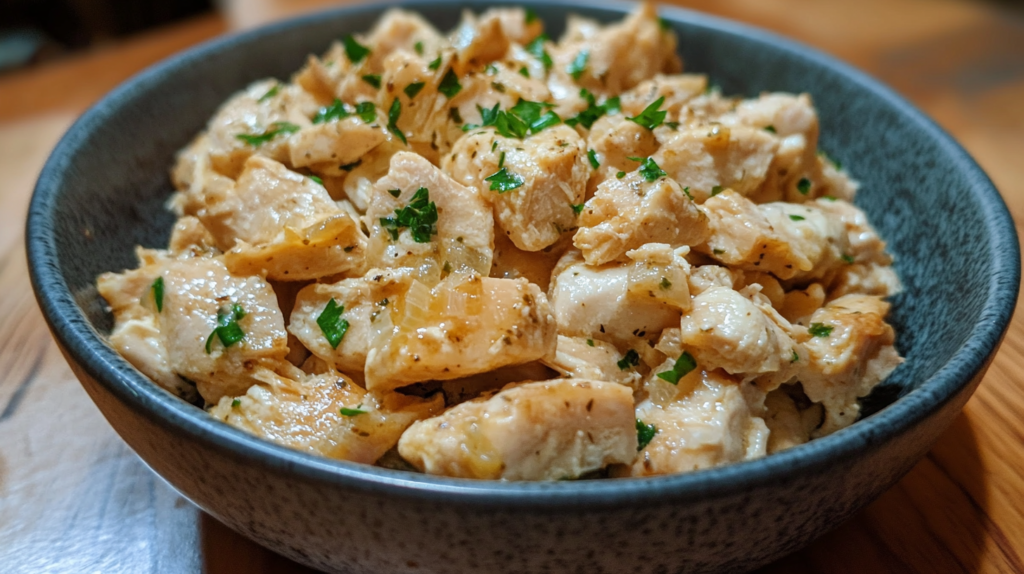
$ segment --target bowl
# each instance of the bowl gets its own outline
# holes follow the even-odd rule
[[[925,454],[975,390],[1009,323],[1020,281],[1020,255],[1013,223],[996,189],[967,153],[920,111],[867,75],[805,46],[744,25],[680,9],[663,8],[662,16],[678,32],[686,70],[707,73],[726,93],[753,96],[764,90],[810,91],[820,111],[823,150],[844,163],[863,186],[856,199],[888,242],[906,290],[895,298],[891,318],[904,362],[865,402],[865,419],[828,437],[762,459],[694,473],[643,479],[532,483],[502,483],[439,478],[319,458],[272,444],[225,425],[152,384],[104,342],[113,322],[93,284],[98,273],[134,267],[133,245],[165,246],[174,217],[161,207],[172,189],[167,175],[175,152],[200,130],[221,102],[251,81],[268,76],[285,78],[336,37],[368,29],[389,5],[363,5],[307,16],[209,42],[164,61],[126,82],[85,113],[61,140],[44,167],[33,196],[27,223],[27,247],[33,287],[50,329],[78,378],[111,425],[152,469],[194,503],[236,531],[296,561],[328,571],[352,573],[629,572],[636,573],[750,570],[796,549],[845,520],[896,482]],[[570,11],[608,22],[622,17],[633,5],[615,2],[527,1],[557,35]],[[453,27],[465,2],[447,0],[401,4],[420,12],[442,29]]]

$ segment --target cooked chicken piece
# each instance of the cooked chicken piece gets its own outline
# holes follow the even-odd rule
[[[196,256],[207,254],[219,254],[215,239],[198,218],[191,216],[181,216],[173,227],[169,244],[169,250],[172,255],[179,256],[183,255]]]
[[[472,270],[485,275],[490,272],[493,253],[494,222],[490,207],[474,188],[461,185],[422,157],[410,152],[399,152],[392,157],[388,175],[377,182],[363,222],[370,232],[367,260],[374,266],[385,268],[431,266],[448,271]]]
[[[551,278],[552,272],[559,259],[572,245],[571,237],[566,235],[555,244],[540,251],[530,252],[518,249],[506,235],[500,233],[495,235],[495,248],[490,277],[513,279],[522,277],[537,285],[543,292],[547,292]]]
[[[649,476],[692,471],[764,456],[768,437],[768,430],[761,418],[752,414],[738,382],[720,371],[709,371],[697,368],[673,385],[653,375],[646,385],[660,387],[649,390],[651,397],[636,407],[637,430],[641,435],[653,435],[624,475],[631,476]]]
[[[835,277],[830,284],[827,299],[834,300],[845,295],[854,294],[872,295],[886,297],[899,293],[902,289],[902,284],[894,268],[886,265],[875,263],[855,263],[839,269]]]
[[[807,340],[804,345],[808,353],[808,360],[800,362],[800,380],[807,396],[811,401],[823,404],[825,411],[825,421],[813,436],[823,436],[854,423],[860,414],[858,399],[869,394],[871,389],[887,377],[903,360],[893,347],[894,329],[884,321],[890,305],[879,297],[860,295],[846,295],[829,303],[811,316]]]
[[[787,332],[793,327],[772,309],[770,302],[758,294],[747,291],[751,298],[727,287],[712,287],[693,298],[693,309],[683,315],[681,323],[681,343],[697,359],[697,364],[706,369],[722,369],[747,381],[769,374],[772,384],[767,384],[768,390],[793,378],[799,357],[806,354]]]
[[[468,478],[515,480],[548,480],[571,479],[612,464],[631,462],[635,456],[637,440],[634,420],[632,392],[626,386],[605,382],[561,379],[510,386],[489,398],[483,398],[461,404],[436,417],[415,423],[402,435],[398,447],[401,456],[420,470],[429,474]]]
[[[510,46],[510,38],[506,35],[501,16],[493,11],[483,14],[479,18],[469,11],[464,9],[461,23],[453,32],[449,39],[451,46],[456,49],[457,58],[452,62],[459,77],[473,71],[478,71],[488,64],[504,57]]]
[[[227,193],[207,198],[207,206],[198,213],[199,218],[217,240],[218,247],[227,252],[225,262],[233,272],[241,274],[260,274],[276,280],[304,280],[357,270],[362,267],[366,242],[357,222],[335,204],[322,186],[307,177],[291,171],[281,164],[261,156],[251,156],[235,186]]]
[[[810,403],[799,385],[786,385],[768,393],[765,402],[766,413],[764,420],[770,432],[766,451],[770,454],[805,443],[810,440],[812,431],[822,423],[823,411],[821,405]],[[794,395],[801,403],[799,404],[793,399]]]
[[[653,132],[629,120],[622,113],[602,116],[593,124],[587,136],[588,147],[595,154],[595,158],[599,165],[593,172],[588,183],[588,191],[594,190],[603,182],[614,178],[619,171],[631,172],[640,167],[641,161],[657,151],[658,145]],[[630,158],[638,158],[638,161]]]
[[[674,180],[663,176],[649,182],[639,169],[621,178],[607,180],[599,186],[594,197],[586,202],[579,220],[580,228],[574,236],[574,245],[581,250],[589,265],[598,265],[619,259],[629,250],[638,248],[649,242],[665,243],[673,247],[699,244],[708,237],[708,219]]]
[[[892,264],[892,256],[886,252],[886,244],[869,223],[867,215],[853,204],[843,200],[821,198],[811,204],[827,216],[842,223],[847,233],[848,241],[848,248],[845,254],[856,263],[875,263],[888,266]]]
[[[626,253],[627,257],[632,260],[633,264],[629,271],[628,288],[630,294],[638,298],[648,297],[685,312],[691,308],[689,285],[690,264],[684,259],[689,250],[687,246],[674,250],[667,244],[649,243],[639,248]]]
[[[559,372],[565,378],[612,382],[626,385],[638,389],[642,379],[641,373],[631,368],[623,369],[618,364],[622,359],[622,355],[614,345],[603,341],[590,338],[570,337],[559,335],[555,357],[546,360],[545,364]]]
[[[691,271],[689,281],[689,290],[692,296],[698,295],[709,289],[717,286],[729,288],[734,288],[737,284],[737,277],[743,271],[734,271],[724,267],[708,264],[693,268]]]
[[[776,307],[782,316],[792,323],[806,324],[806,319],[826,302],[826,292],[820,283],[813,283],[806,288],[801,290],[794,289],[786,293],[781,307]]]
[[[704,94],[708,87],[708,80],[706,75],[690,74],[668,75],[658,74],[652,78],[644,81],[620,96],[621,108],[624,116],[632,117],[639,116],[647,107],[660,98],[665,98],[664,103],[657,109],[668,111],[667,118],[675,119],[685,115],[687,105],[695,98]]]
[[[605,26],[595,32],[585,31],[578,33],[572,30],[550,51],[553,62],[552,75],[560,83],[567,84],[571,81],[596,93],[616,95],[660,73],[678,73],[683,65],[676,52],[676,39],[674,33],[665,29],[660,25],[655,6],[651,3],[644,3],[623,21]]]
[[[259,383],[250,387],[246,393],[237,397],[224,396],[210,411],[211,416],[260,437],[294,449],[335,459],[372,464],[397,443],[402,433],[415,421],[429,417],[443,410],[443,397],[437,396],[426,400],[394,393],[379,398],[368,393],[342,374],[335,372],[293,380],[262,369],[256,376]]]
[[[817,191],[817,197],[834,198],[852,202],[859,187],[859,183],[851,179],[846,172],[842,171],[838,164],[827,158],[822,151],[818,153],[818,166],[821,176],[820,187]]]
[[[587,164],[585,143],[575,131],[566,126],[554,126],[522,140],[502,137],[489,130],[468,135],[457,143],[451,155],[445,157],[444,170],[458,181],[476,189],[491,202],[499,228],[518,248],[527,251],[539,251],[557,242],[563,234],[576,226],[577,215],[574,207],[583,203],[590,168]]]
[[[439,89],[449,71],[448,64],[434,66],[433,57],[417,55],[411,52],[400,51],[393,54],[385,60],[381,81],[382,87],[381,100],[386,112],[390,115],[398,114],[393,124],[385,117],[385,125],[398,130],[414,150],[437,162],[441,144],[448,149],[449,97]]]
[[[778,146],[776,139],[766,131],[740,125],[729,127],[718,125],[707,125],[694,127],[680,127],[678,131],[670,132],[657,152],[652,157],[656,164],[681,186],[688,188],[690,194],[699,204],[729,187],[741,195],[750,195],[760,188],[765,181]]]
[[[226,102],[211,119],[207,127],[209,139],[209,155],[212,167],[216,172],[233,179],[239,176],[248,158],[255,153],[286,164],[290,159],[289,134],[309,125],[320,105],[313,97],[298,86],[281,84],[273,80],[265,80],[255,83]]]
[[[366,154],[359,160],[358,165],[352,166],[343,179],[342,189],[345,196],[359,213],[365,214],[373,195],[373,190],[376,183],[388,173],[392,157],[397,153],[408,149],[406,145],[401,143],[397,138],[388,137],[389,139]]]
[[[370,270],[364,277],[345,279],[334,284],[316,283],[303,288],[297,295],[287,330],[315,355],[346,373],[363,372],[368,352],[374,341],[383,336],[389,336],[393,327],[392,314],[396,303],[407,291],[416,273],[414,269],[401,268],[382,270]]]
[[[366,38],[366,46],[372,50],[367,57],[368,65],[375,70],[380,70],[389,56],[398,51],[413,52],[429,59],[433,58],[447,43],[442,34],[432,25],[417,13],[399,9],[390,9],[383,15]]]
[[[543,21],[530,11],[522,8],[493,8],[481,13],[479,21],[484,22],[493,17],[498,19],[505,36],[512,42],[522,45],[526,45],[542,33],[544,25]]]
[[[499,367],[525,363],[554,355],[556,342],[556,327],[545,296],[537,287],[524,280],[484,278],[472,274],[464,279],[454,275],[431,290],[415,280],[394,314],[396,327],[393,335],[371,348],[367,357],[365,372],[367,388],[372,391],[386,391],[422,381],[454,379],[492,370]]]
[[[803,281],[827,277],[845,264],[843,257],[848,248],[847,235],[841,223],[812,205],[777,203],[757,205],[733,191],[726,191],[705,202],[702,207],[708,218],[711,234],[706,243],[694,248],[730,266],[746,270],[771,273],[780,279]]]
[[[646,295],[637,296],[629,292],[630,266],[610,264],[595,267],[586,265],[578,251],[570,250],[556,266],[549,291],[553,313],[557,322],[559,333],[568,336],[607,341],[623,349],[631,347],[638,337],[654,336],[667,327],[679,325],[680,311]]]
[[[387,120],[382,111],[378,110],[369,123],[361,117],[354,115],[309,126],[301,129],[289,138],[290,160],[292,168],[310,167],[313,171],[334,175],[338,174],[338,170],[347,171],[351,169],[343,166],[353,166],[368,152],[388,139],[388,133],[385,127]],[[345,106],[345,113],[354,113],[354,107]],[[336,109],[341,104],[339,99],[331,108]]]

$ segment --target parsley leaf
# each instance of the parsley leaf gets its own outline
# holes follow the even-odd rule
[[[530,133],[537,133],[546,128],[561,123],[561,118],[555,113],[549,110],[553,107],[553,104],[540,102],[533,102],[520,98],[516,104],[510,109],[508,113],[513,114],[529,126]]]
[[[625,177],[626,173],[625,171],[620,171],[616,173],[616,178],[621,179]]]
[[[673,385],[677,385],[680,379],[694,370],[697,366],[696,360],[689,352],[685,351],[676,361],[672,369],[657,374],[657,377]]]
[[[723,191],[723,187],[721,185],[717,185],[712,188],[710,196],[713,197],[719,194]]]
[[[595,346],[594,341],[593,339],[587,339],[587,341],[586,341],[588,346],[593,347]]]
[[[451,68],[450,68],[443,77],[438,87],[438,91],[443,94],[449,99],[451,99],[461,91],[462,87],[457,76]]]
[[[521,187],[525,182],[524,178],[520,175],[508,170],[508,168],[503,166],[495,173],[485,178],[485,181],[490,182],[490,191],[497,191],[501,194]]]
[[[805,177],[800,179],[797,185],[797,190],[803,195],[808,195],[811,188],[811,181]]]
[[[651,441],[658,432],[657,427],[653,424],[645,424],[641,419],[636,419],[636,426],[638,441],[638,452],[643,450]]]
[[[361,76],[362,80],[376,89],[380,89],[381,85],[381,76],[376,74],[369,74]]]
[[[241,403],[240,399],[236,398],[232,400],[231,405],[232,408],[238,408],[241,404]]]
[[[544,47],[544,43],[549,39],[546,34],[542,34],[526,45],[525,50],[541,61],[546,71],[550,71],[553,65],[552,59]]]
[[[570,64],[566,67],[566,72],[570,74],[574,80],[579,80],[584,72],[589,59],[589,51],[585,49],[580,51]]]
[[[776,128],[772,125],[769,125],[764,128],[764,130],[771,133],[776,134],[777,132]]]
[[[627,119],[650,130],[662,124],[667,114],[667,111],[659,111],[658,108],[666,101],[663,95],[648,106],[636,117],[628,117]]]
[[[622,370],[626,370],[639,364],[639,354],[633,349],[629,349],[622,359],[617,362],[617,366]]]
[[[309,175],[309,179],[320,185],[324,185],[321,177],[314,175]]]
[[[396,98],[393,101],[388,113],[388,122],[387,129],[397,137],[405,144],[408,144],[406,137],[398,127],[397,122],[401,113],[401,102]]]
[[[572,127],[577,125],[581,125],[589,130],[597,120],[606,114],[614,111],[618,111],[619,101],[618,97],[607,100],[603,105],[596,105],[596,100],[592,93],[584,87],[580,92],[580,96],[588,103],[588,108],[584,110],[572,118],[566,120],[566,124]]]
[[[526,78],[530,78],[530,74],[528,69],[524,66],[517,70],[519,74]]]
[[[338,306],[333,296],[327,304],[325,308],[316,320],[323,334],[333,349],[337,349],[338,346],[343,339],[350,325],[348,321],[342,317],[344,310],[344,306]]]
[[[792,354],[791,363],[795,363],[795,362],[799,361],[799,355],[796,350],[793,350]]]
[[[368,411],[362,410],[358,407],[354,409],[350,408],[346,408],[342,407],[339,412],[342,416],[351,417],[366,413]]]
[[[417,41],[414,45],[414,49],[415,51],[418,55],[422,55],[424,50],[423,42],[421,41]]]
[[[403,91],[409,99],[414,99],[426,84],[423,82],[414,82],[406,86]]]
[[[222,345],[226,348],[236,344],[244,338],[245,334],[238,324],[239,320],[246,316],[245,310],[236,302],[229,310],[222,309],[218,310],[217,317],[217,326],[209,336],[206,341],[205,348],[207,354],[211,354],[211,346],[215,336],[220,339]]]
[[[593,169],[597,169],[601,166],[596,154],[595,150],[591,149],[587,153],[589,162]]]
[[[151,289],[153,294],[155,305],[159,313],[162,312],[164,293],[164,280],[162,276],[159,276],[152,282]]]
[[[346,56],[353,64],[357,64],[365,58],[371,53],[370,49],[358,43],[352,35],[347,35],[343,40]]]
[[[269,100],[275,96],[279,93],[280,85],[276,84],[271,88],[262,96],[258,98],[258,102],[263,102]]]
[[[322,107],[312,119],[312,124],[317,124],[343,119],[351,115],[346,106],[341,100],[336,98],[330,106]]]
[[[258,147],[270,141],[281,134],[289,134],[299,131],[301,128],[297,125],[287,122],[275,122],[271,125],[271,129],[265,131],[259,134],[237,134],[236,138],[254,147]]]
[[[804,221],[805,217],[798,215],[792,215],[792,214],[788,216],[791,220],[796,222],[799,221]]]
[[[442,62],[442,58],[440,54],[432,61],[428,64],[428,68],[435,71],[439,68]]]
[[[855,257],[848,254],[844,254],[841,258],[846,263],[851,265],[855,263]]]
[[[667,290],[671,288],[672,284],[670,280],[666,277],[662,277],[659,286],[662,290]]]
[[[462,124],[463,120],[460,113],[458,108],[454,107],[449,109],[449,114],[452,120],[457,124]]]
[[[396,198],[400,196],[402,190],[398,189],[389,189],[388,192],[391,195]]]
[[[572,204],[571,206],[575,214],[577,215],[581,214],[585,207],[585,203],[580,203],[582,204]]]
[[[826,325],[822,323],[812,323],[810,327],[808,327],[808,332],[814,337],[825,338],[829,337],[834,329],[834,326]]]
[[[688,186],[683,188],[683,191],[686,196],[692,201],[694,201],[694,199],[690,191],[690,189]]]
[[[361,102],[356,105],[356,113],[366,124],[372,123],[376,118],[376,108],[373,102],[365,101],[367,102]]]
[[[421,186],[415,193],[407,206],[396,210],[393,217],[380,218],[381,225],[389,232],[393,239],[397,240],[399,232],[402,228],[409,228],[413,240],[418,243],[429,243],[432,235],[437,233],[438,212],[435,203],[429,200],[429,192],[427,188]]]
[[[649,157],[645,159],[639,169],[641,175],[647,182],[652,182],[662,177],[667,176],[667,173],[660,168],[652,158]]]

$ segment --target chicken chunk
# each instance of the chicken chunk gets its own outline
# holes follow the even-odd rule
[[[806,281],[830,276],[845,264],[844,257],[848,249],[847,234],[840,221],[827,215],[812,205],[777,203],[757,205],[733,191],[726,191],[705,202],[702,208],[708,217],[711,234],[706,243],[694,248],[730,266],[752,271],[771,273],[782,280]]]
[[[301,129],[289,138],[290,165],[294,168],[310,167],[315,172],[335,175],[339,170],[348,171],[345,166],[353,166],[367,153],[388,139],[386,127],[386,117],[374,115],[368,123],[362,116],[350,115],[339,119],[319,123]],[[354,112],[353,108],[343,105],[341,100],[337,100],[330,110],[342,109],[349,114]]]
[[[689,286],[690,266],[685,257],[689,250],[688,246],[673,250],[668,244],[649,243],[639,248],[626,253],[627,257],[633,261],[628,278],[630,294],[639,298],[647,297],[683,311],[691,309]]]
[[[642,379],[641,373],[633,369],[622,369],[618,364],[622,358],[621,354],[615,346],[609,343],[591,338],[570,337],[559,334],[555,356],[546,360],[545,364],[559,372],[563,377],[619,383],[638,389]]]
[[[750,195],[760,188],[764,182],[778,146],[776,139],[766,131],[740,125],[731,127],[716,125],[681,128],[663,142],[657,153],[652,156],[655,163],[680,185],[688,188],[690,193],[698,203],[702,203],[708,198],[727,188],[732,189],[742,195]]]
[[[224,396],[210,411],[211,416],[260,437],[294,449],[335,459],[372,464],[397,443],[402,433],[414,422],[439,413],[443,408],[443,398],[438,395],[428,400],[391,393],[381,398],[369,394],[345,376],[335,372],[294,380],[263,370],[256,374],[259,383],[250,387],[246,393],[237,397]]]
[[[578,477],[611,464],[631,462],[635,456],[637,440],[634,421],[632,392],[626,386],[604,382],[562,379],[510,386],[489,398],[482,398],[453,407],[440,416],[415,423],[403,434],[398,446],[399,453],[419,470],[431,474],[468,478],[518,480],[554,480]]]
[[[770,432],[766,451],[770,454],[806,443],[810,440],[812,432],[822,423],[823,411],[821,405],[811,403],[803,393],[801,385],[786,385],[768,393],[765,402],[765,413],[764,420]]]
[[[633,476],[650,476],[692,471],[765,456],[768,432],[763,419],[751,413],[738,381],[721,372],[696,369],[673,385],[653,376],[648,384],[665,388],[650,391],[653,397],[640,403],[636,409],[636,424],[639,432],[650,437],[650,441],[641,451],[624,475]]]
[[[619,259],[628,251],[652,242],[668,244],[673,247],[699,244],[707,238],[709,232],[707,217],[701,212],[683,189],[672,179],[662,176],[652,182],[638,170],[621,178],[607,180],[599,186],[594,197],[586,202],[579,220],[580,229],[574,235],[574,245],[579,248],[590,265],[598,265]]]
[[[523,45],[527,44],[543,33],[544,22],[525,8],[492,8],[481,14],[479,20],[483,22],[493,17],[498,19],[505,35],[511,42]]]
[[[524,280],[484,278],[472,274],[465,278],[454,276],[430,289],[416,280],[401,301],[402,310],[396,310],[394,334],[381,345],[372,347],[367,356],[365,371],[367,389],[375,392],[390,390],[422,381],[454,379],[492,370],[499,367],[525,363],[554,355],[556,342],[556,327],[545,296],[537,287]]]
[[[594,122],[587,136],[588,148],[594,152],[598,166],[594,171],[588,183],[588,190],[594,190],[603,182],[613,178],[620,171],[631,172],[640,167],[641,162],[634,158],[642,159],[654,154],[659,147],[653,132],[628,119],[622,114],[604,115]]]
[[[578,251],[569,251],[555,268],[550,289],[551,303],[559,333],[568,336],[606,341],[624,349],[631,347],[637,338],[656,335],[666,328],[679,325],[680,311],[644,294],[638,296],[630,292],[630,266],[609,264],[597,267],[586,265]]]
[[[217,172],[213,168],[210,154],[211,140],[207,134],[203,133],[176,155],[176,162],[171,174],[172,182],[178,191],[168,202],[168,207],[179,216],[194,215],[205,206],[207,196],[226,193],[234,184],[234,180]]]
[[[624,115],[632,117],[638,116],[651,104],[661,98],[665,98],[664,103],[657,109],[666,111],[669,118],[686,120],[688,105],[691,101],[706,93],[708,86],[707,76],[700,74],[683,74],[671,75],[657,74],[653,78],[644,81],[620,96],[621,109]]]
[[[878,297],[862,295],[846,295],[829,303],[811,316],[805,345],[809,359],[801,363],[800,379],[808,399],[825,406],[825,419],[823,425],[815,432],[815,436],[823,436],[854,423],[861,412],[858,399],[867,395],[903,361],[893,346],[894,330],[885,320],[890,305]]]
[[[367,355],[375,340],[390,335],[393,325],[391,317],[395,305],[408,289],[416,272],[407,268],[382,270],[370,270],[364,277],[345,279],[334,284],[316,283],[303,288],[296,297],[288,328],[310,352],[344,372],[363,372]],[[333,323],[329,320],[334,309],[339,309]],[[346,328],[335,327],[343,324]]]
[[[510,46],[510,40],[506,33],[501,16],[493,10],[478,17],[466,9],[463,13],[461,23],[454,31],[450,37],[450,43],[456,51],[457,56],[455,61],[456,73],[460,75],[481,69],[488,64],[504,57]]]
[[[452,271],[472,270],[485,275],[490,272],[493,253],[494,222],[490,207],[475,189],[461,185],[422,157],[409,152],[399,152],[392,157],[388,175],[377,182],[363,222],[370,231],[368,258],[372,265],[382,268],[432,266],[439,270],[446,268]]]
[[[263,274],[274,280],[304,280],[361,269],[363,263],[366,241],[357,223],[333,201],[322,186],[309,178],[288,170],[284,165],[262,156],[253,156],[246,162],[244,170],[233,188],[224,194],[209,198],[206,207],[199,212],[199,218],[215,237],[220,248],[226,252],[225,262],[232,271],[241,274]]]

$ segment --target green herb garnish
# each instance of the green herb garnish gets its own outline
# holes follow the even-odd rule
[[[851,255],[847,254],[843,254],[841,258],[845,263],[850,264],[854,264],[855,262],[855,257]]]
[[[409,99],[414,99],[426,84],[423,82],[414,82],[406,86],[403,91]]]
[[[795,363],[795,362],[799,361],[799,355],[796,350],[793,350],[792,354],[791,363]]]
[[[522,186],[525,182],[524,178],[520,175],[508,170],[508,168],[503,166],[495,173],[485,178],[485,181],[490,182],[490,191],[496,191],[500,194],[513,190]]]
[[[797,185],[797,190],[803,195],[808,195],[811,188],[811,181],[805,177],[800,179]]]
[[[719,194],[723,191],[723,187],[719,185],[717,185],[712,188],[710,196],[713,197]]]
[[[644,158],[629,158],[630,159],[636,161],[643,161],[638,171],[644,179],[649,182],[653,182],[662,177],[667,176],[667,173],[660,168],[652,158]]]
[[[432,235],[437,233],[438,212],[435,203],[429,200],[429,191],[424,187],[420,187],[415,193],[407,206],[395,210],[395,215],[391,217],[381,218],[380,223],[390,234],[393,240],[398,240],[399,231],[403,228],[409,228],[413,240],[418,243],[429,243]]]
[[[517,70],[519,74],[526,78],[530,78],[530,74],[528,69],[524,66]]]
[[[419,55],[423,55],[424,48],[423,43],[422,41],[418,41],[414,43],[414,48],[415,52]]]
[[[569,65],[567,66],[566,71],[575,80],[579,80],[584,72],[589,59],[589,51],[585,49],[580,51]]]
[[[586,341],[588,346],[593,347],[595,346],[594,340],[592,339],[587,339]]]
[[[663,95],[648,106],[636,117],[627,117],[627,119],[650,130],[652,130],[663,123],[668,111],[659,111],[658,108],[666,101]]]
[[[366,413],[369,411],[362,410],[359,408],[351,409],[353,408],[340,408],[340,414],[347,417],[351,417]]]
[[[690,188],[687,186],[682,189],[682,190],[687,197],[692,201],[694,201],[694,198],[690,192]]]
[[[529,133],[536,133],[548,127],[561,123],[561,118],[555,113],[549,110],[553,107],[553,104],[540,102],[533,102],[520,98],[516,104],[507,112],[516,116],[524,122],[529,128]]]
[[[810,327],[808,327],[808,332],[814,337],[825,338],[829,337],[833,330],[834,330],[834,326],[826,325],[822,323],[812,323]]]
[[[330,106],[322,107],[312,119],[312,124],[318,124],[343,119],[351,115],[346,106],[341,100],[336,98]]]
[[[343,40],[346,56],[353,64],[357,64],[369,55],[371,51],[369,48],[358,43],[352,35],[347,35]]]
[[[362,80],[376,89],[380,89],[381,85],[381,76],[376,74],[368,74],[361,76]]]
[[[587,153],[588,160],[593,169],[597,169],[601,166],[596,154],[595,150],[589,149]]]
[[[396,198],[400,196],[402,190],[398,189],[389,189],[388,192],[391,195]]]
[[[356,105],[356,113],[365,123],[369,124],[376,120],[376,108],[374,103],[369,101],[361,102]]]
[[[241,403],[240,399],[236,398],[232,400],[231,405],[232,408],[238,408],[241,404]]]
[[[449,114],[452,120],[457,124],[462,124],[463,122],[459,108],[453,107],[449,109]]]
[[[254,147],[258,147],[270,141],[279,135],[284,134],[290,134],[301,130],[300,126],[284,121],[271,123],[271,129],[265,131],[259,134],[237,134],[236,138]]]
[[[308,175],[309,179],[322,186],[323,185],[323,180],[319,176],[313,175]]]
[[[581,214],[585,207],[585,206],[584,202],[580,204],[571,204],[571,206],[575,214],[577,215]]]
[[[625,177],[626,173],[625,171],[620,171],[616,173],[616,178],[621,179]]]
[[[672,286],[672,282],[665,277],[662,277],[661,282],[660,280],[659,286],[661,289],[666,290],[670,289]]]
[[[154,302],[158,312],[162,312],[164,293],[164,280],[162,276],[155,278],[151,286],[151,290],[154,298]]]
[[[443,77],[438,87],[438,91],[446,96],[450,100],[461,91],[462,87],[457,76],[451,68],[449,69]]]
[[[639,355],[633,348],[626,352],[626,353],[622,359],[617,362],[617,366],[622,370],[626,370],[639,364]]]
[[[277,95],[279,93],[280,85],[276,84],[271,88],[262,96],[258,98],[258,102],[262,102],[261,103],[270,99]]]
[[[344,306],[339,306],[332,296],[324,310],[318,317],[316,321],[325,337],[333,349],[337,349],[338,346],[343,339],[350,325],[348,321],[342,317],[344,310]]]
[[[769,125],[764,128],[764,130],[774,134],[778,133],[776,129],[773,125]]]
[[[657,377],[673,385],[677,385],[679,380],[686,375],[696,369],[697,365],[696,361],[692,355],[685,350],[676,361],[672,369],[657,374]]]
[[[792,214],[788,216],[791,220],[796,222],[800,221],[804,221],[806,218],[802,216],[798,215],[794,215]]]
[[[396,97],[393,101],[388,113],[388,122],[387,129],[397,137],[405,144],[408,144],[406,137],[396,124],[401,114],[401,102]]]
[[[236,344],[244,338],[245,334],[238,324],[239,320],[246,316],[245,310],[236,302],[229,310],[222,309],[218,310],[217,317],[217,326],[209,336],[206,341],[205,348],[207,354],[211,354],[211,346],[215,336],[220,339],[222,345],[226,348]]]
[[[429,69],[434,71],[438,70],[442,62],[442,58],[440,54],[435,59],[428,64]]]
[[[540,60],[544,67],[545,71],[549,71],[553,65],[552,59],[544,47],[544,42],[550,38],[545,34],[541,34],[536,38],[525,46],[526,51]]]
[[[651,442],[658,431],[654,424],[646,424],[639,419],[636,419],[636,426],[638,442],[638,452],[641,451]]]

